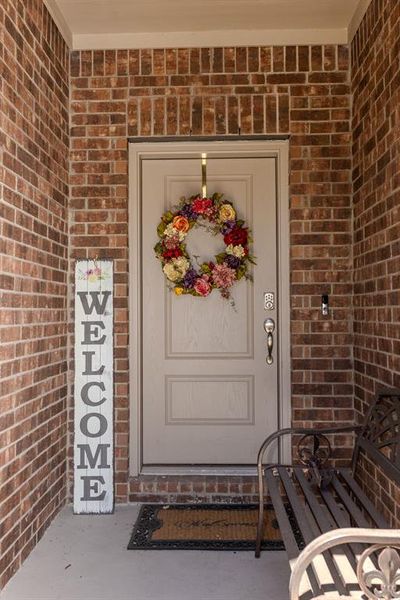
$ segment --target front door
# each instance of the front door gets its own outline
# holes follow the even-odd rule
[[[143,155],[140,165],[141,264],[141,328],[142,332],[141,385],[142,465],[146,466],[169,465],[254,465],[258,448],[265,437],[277,429],[279,416],[278,396],[279,378],[279,358],[277,228],[277,198],[276,161],[273,156],[228,155],[222,150],[207,152],[207,194],[223,193],[225,198],[232,201],[240,218],[244,219],[254,235],[253,252],[257,263],[253,270],[253,282],[242,280],[231,287],[234,307],[215,290],[206,298],[183,295],[177,296],[168,289],[166,280],[153,249],[157,239],[156,229],[162,214],[175,205],[182,196],[189,197],[201,191],[201,144],[197,154]],[[221,235],[214,236],[201,228],[189,231],[186,241],[190,255],[198,258],[200,262],[211,261],[225,246]],[[276,326],[273,336],[272,364],[267,364],[267,334],[264,328],[264,320],[272,317]],[[265,303],[272,298],[273,308]]]

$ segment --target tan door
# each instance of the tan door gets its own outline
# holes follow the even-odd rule
[[[277,294],[276,185],[275,160],[271,157],[220,157],[214,153],[207,161],[208,194],[220,192],[233,202],[239,214],[253,231],[254,243],[253,247],[257,262],[254,268],[254,283],[241,281],[232,288],[236,310],[214,290],[207,298],[174,295],[167,287],[160,263],[155,258],[153,248],[157,240],[156,228],[162,214],[183,196],[189,197],[199,192],[201,185],[200,158],[144,158],[141,163],[142,262],[142,459],[144,465],[237,465],[254,464],[259,444],[278,426],[278,335],[274,333],[273,364],[266,364],[267,335],[262,324],[268,316],[277,321],[277,310],[264,310],[265,292]],[[222,238],[197,229],[191,231],[186,240],[189,252],[200,257],[201,262],[212,259],[224,246]]]

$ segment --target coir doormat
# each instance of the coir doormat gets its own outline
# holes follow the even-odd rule
[[[214,505],[207,504],[193,505],[165,505],[145,504],[141,508],[136,522],[134,526],[128,549],[153,550],[171,549],[214,550],[254,550],[258,515],[258,509],[256,505]],[[284,548],[278,524],[272,507],[267,506],[264,515],[264,533],[263,550],[283,550]]]

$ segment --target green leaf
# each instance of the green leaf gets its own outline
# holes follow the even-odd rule
[[[157,229],[157,233],[160,238],[164,236],[163,235],[165,231],[166,227],[165,223],[161,222],[158,226]]]
[[[237,270],[237,279],[239,280],[246,276],[247,272],[247,268],[245,264],[241,264]]]
[[[170,211],[167,212],[163,214],[162,220],[165,224],[169,224],[173,220],[174,216],[174,214]]]
[[[226,257],[226,253],[224,252],[215,256],[215,259],[218,264],[222,264],[224,261]]]
[[[163,243],[159,242],[154,246],[154,250],[156,254],[161,254],[162,252],[162,244]]]

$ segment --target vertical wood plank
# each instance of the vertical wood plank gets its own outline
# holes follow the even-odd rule
[[[75,376],[74,399],[75,414],[74,465],[74,512],[80,514],[112,513],[114,505],[113,474],[113,262],[109,260],[83,260],[76,262],[75,275]]]

